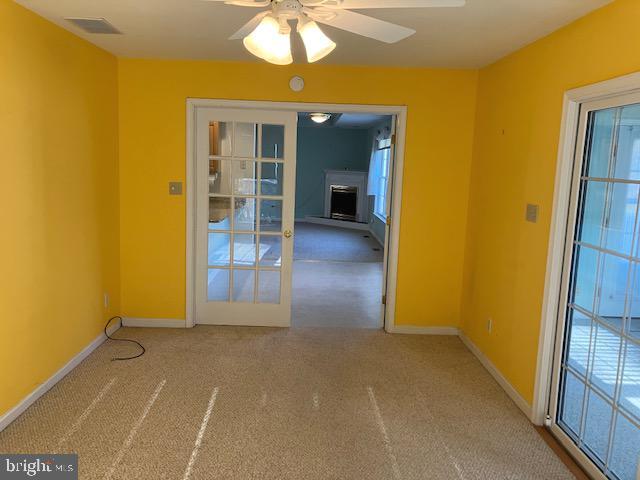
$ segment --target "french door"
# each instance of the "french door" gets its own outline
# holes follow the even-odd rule
[[[262,326],[289,326],[291,314],[291,286],[293,246],[297,115],[293,112],[198,107],[196,111],[196,160],[195,323],[204,324]]]
[[[640,169],[640,94],[634,94],[583,104],[581,110],[563,276],[555,364],[550,407],[551,429],[583,462],[590,473],[598,477],[624,480],[640,479]]]

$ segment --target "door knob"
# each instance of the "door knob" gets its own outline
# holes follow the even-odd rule
[[[285,230],[283,234],[286,239],[291,238],[293,234],[291,230]]]

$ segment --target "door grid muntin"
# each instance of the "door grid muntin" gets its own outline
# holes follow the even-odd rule
[[[280,253],[282,253],[282,212],[284,201],[283,180],[285,173],[284,142],[285,126],[257,122],[252,124],[254,143],[251,150],[246,150],[237,156],[238,125],[242,125],[246,133],[247,122],[229,121],[212,121],[209,126],[232,125],[230,143],[223,152],[215,151],[214,138],[210,135],[210,154],[208,158],[208,169],[212,161],[231,166],[231,188],[229,193],[211,192],[210,186],[207,192],[209,205],[211,209],[211,199],[228,200],[230,207],[228,217],[228,228],[213,228],[210,209],[207,233],[207,284],[207,302],[243,302],[280,304],[282,292],[282,262],[277,260],[271,265],[262,261],[261,250],[263,238],[280,245]],[[224,264],[211,264],[211,234],[228,237],[229,248],[228,261]],[[235,166],[239,164],[252,164],[255,169],[252,188],[248,191],[240,192],[236,190]],[[246,265],[236,261],[236,237],[245,238],[252,235],[254,248],[252,264]],[[227,271],[222,277],[228,285],[227,300],[210,294],[211,282],[210,275],[212,271],[218,272]],[[248,201],[253,211],[252,228],[241,229],[236,225],[240,200]],[[263,194],[264,181],[269,177],[262,177],[267,164],[275,169],[278,194]],[[273,228],[274,223],[264,222],[262,212],[265,204],[279,205],[280,223]],[[235,280],[240,276],[249,276],[253,285],[251,296],[236,294]],[[272,135],[280,136],[279,141],[273,142],[274,149],[273,153],[265,150],[266,144],[263,134],[268,128]],[[277,288],[277,293],[270,296],[262,294],[270,288]],[[268,286],[260,282],[272,276],[272,283]],[[208,175],[210,184],[212,177]]]

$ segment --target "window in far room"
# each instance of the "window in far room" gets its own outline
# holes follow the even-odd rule
[[[376,141],[376,150],[374,153],[374,158],[372,164],[375,170],[374,177],[375,185],[373,186],[375,198],[374,209],[374,214],[386,222],[387,208],[387,196],[389,176],[391,145],[391,138],[383,138]]]

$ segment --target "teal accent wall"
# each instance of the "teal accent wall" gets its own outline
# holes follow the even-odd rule
[[[371,151],[370,134],[369,129],[344,129],[329,127],[298,127],[297,156],[296,201],[295,218],[303,218],[309,215],[321,217],[324,213],[324,170],[339,170],[368,171]]]

